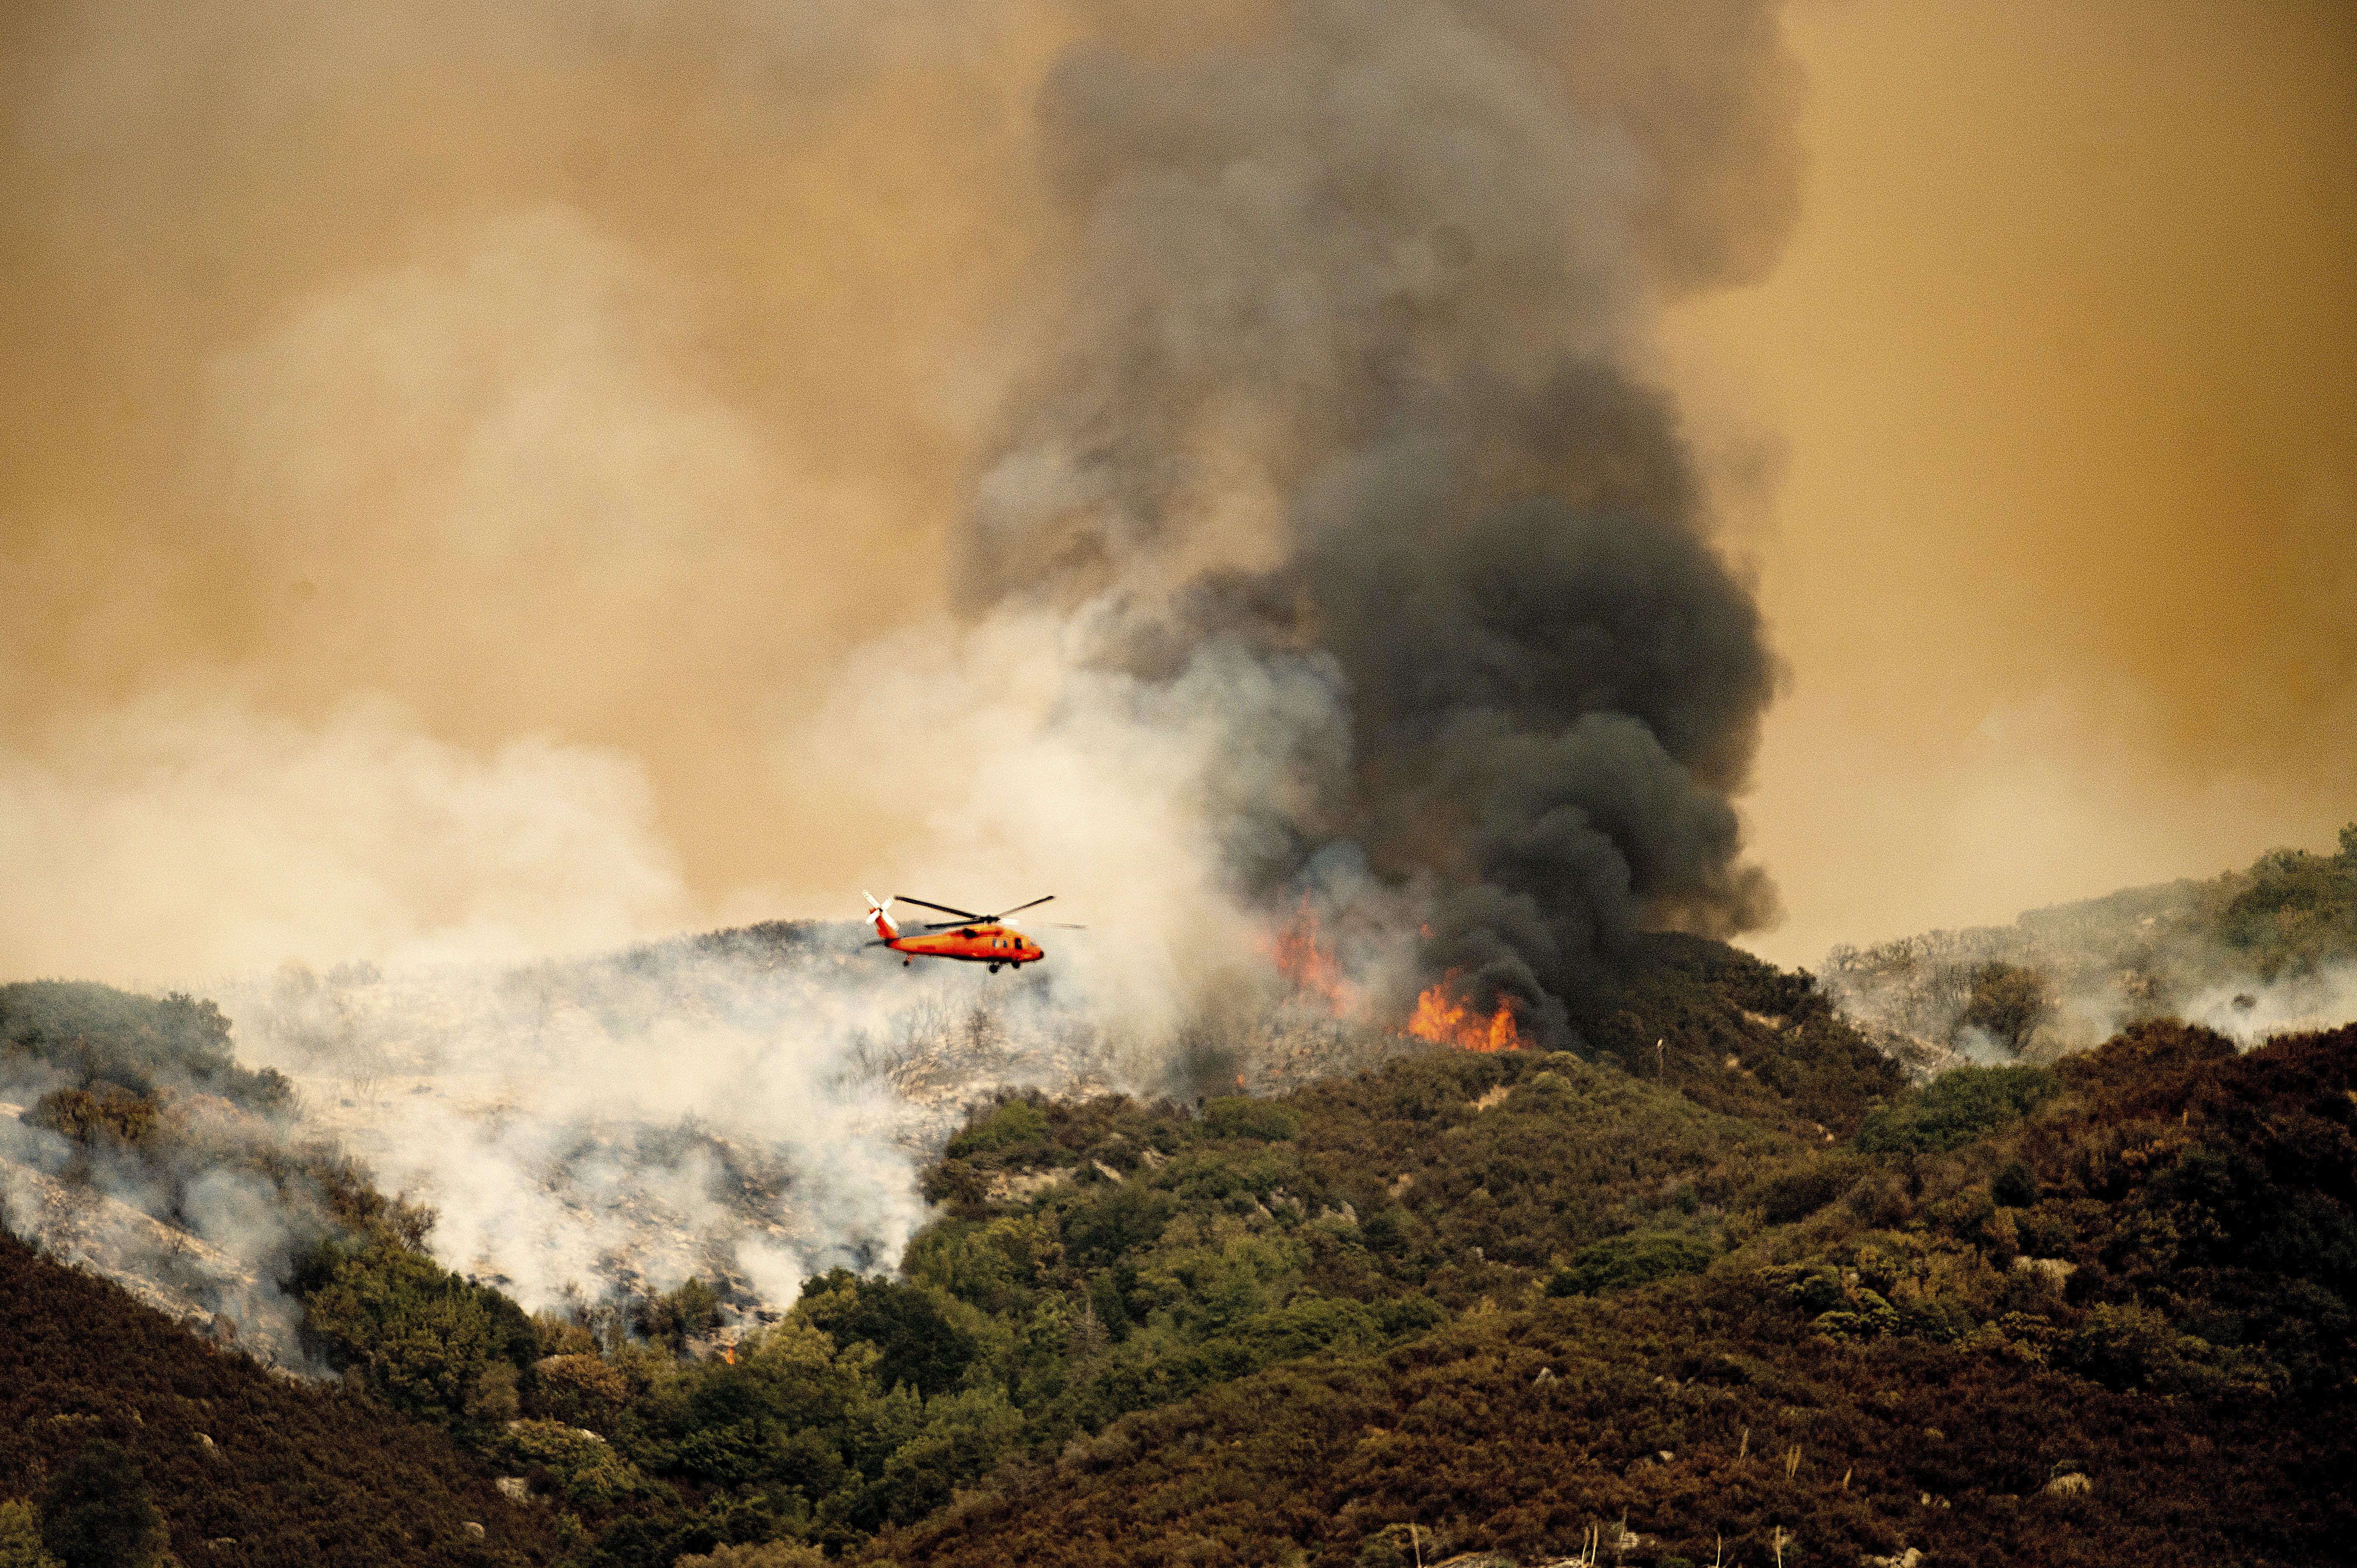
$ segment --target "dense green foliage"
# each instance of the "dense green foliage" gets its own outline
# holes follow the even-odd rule
[[[518,1380],[538,1357],[538,1337],[531,1322],[514,1303],[496,1291],[453,1275],[384,1226],[325,1237],[298,1259],[287,1287],[306,1303],[306,1330],[333,1367],[361,1380],[371,1391],[399,1411],[447,1424],[483,1425],[516,1417]]]
[[[1733,1202],[1707,1270],[1629,1289],[1613,1274],[1680,1269],[1678,1230],[1637,1230],[1580,1251],[1544,1289],[1493,1294],[1415,1341],[1276,1364],[1003,1466],[980,1493],[877,1546],[901,1563],[1363,1563],[1384,1558],[1392,1533],[1417,1522],[1428,1552],[1490,1548],[1530,1558],[1570,1553],[1591,1529],[1637,1536],[1629,1562],[1766,1562],[1847,1563],[1915,1546],[1948,1561],[2091,1562],[2188,1558],[2291,1564],[2335,1558],[2357,1521],[2350,1324],[2357,1198],[2357,1027],[2243,1054],[2200,1030],[2153,1025],[2039,1079],[2007,1069],[1900,1102],[1895,1122],[1938,1133],[1879,1153],[1797,1150]],[[1987,1125],[1952,1144],[1948,1133],[1967,1120]]]
[[[1582,1249],[1548,1283],[1549,1295],[1605,1293],[1680,1274],[1697,1273],[1706,1270],[1717,1255],[1714,1248],[1695,1236],[1672,1231],[1652,1231],[1618,1238]]]
[[[590,1529],[595,1563],[662,1563],[668,1554],[784,1539],[920,1562],[1360,1561],[1410,1520],[1450,1545],[1555,1552],[1626,1515],[1639,1562],[1709,1558],[1722,1534],[1739,1560],[1846,1562],[1913,1544],[2035,1562],[2060,1532],[2122,1552],[2233,1541],[2244,1560],[2300,1562],[2351,1521],[2340,1437],[2311,1452],[2287,1409],[2338,1409],[2349,1395],[2348,1083],[2357,1031],[2239,1058],[2212,1036],[2141,1031],[2061,1071],[1969,1069],[1868,1114],[1853,1144],[1802,1138],[1706,1110],[1680,1087],[1561,1056],[1434,1053],[1262,1102],[1059,1104],[1017,1095],[979,1109],[928,1179],[944,1214],[909,1246],[899,1280],[820,1279],[783,1325],[748,1339],[734,1367],[609,1356],[630,1387],[602,1429],[630,1473],[590,1485],[558,1462],[540,1472]],[[2158,1116],[2298,1135],[2266,1187],[2242,1153],[2119,1162]],[[2165,1500],[2196,1482],[2267,1514],[2254,1532],[2177,1519]],[[2081,1467],[2101,1491],[2047,1494],[2047,1479]],[[2305,1122],[2269,1084],[2304,1083]],[[2232,1203],[2265,1203],[2276,1218],[2258,1225]],[[526,1407],[554,1382],[544,1362]]]
[[[1358,1078],[1315,1083],[1276,1102],[1235,1097],[1193,1108],[1109,1099],[1075,1105],[1010,1094],[977,1110],[928,1180],[943,1215],[909,1245],[898,1280],[833,1274],[812,1281],[786,1321],[741,1340],[734,1360],[687,1363],[550,1320],[520,1391],[524,1421],[499,1440],[499,1451],[587,1529],[596,1563],[640,1564],[784,1538],[837,1548],[928,1519],[1001,1468],[1275,1365],[1379,1355],[1463,1314],[1539,1292],[1561,1274],[1608,1291],[1709,1264],[1728,1245],[1728,1207],[1804,1150],[1799,1140],[1707,1111],[1674,1090],[1565,1056],[1434,1053]]]
[[[60,1568],[57,1559],[50,1555],[43,1542],[41,1512],[36,1503],[22,1499],[0,1500],[0,1568]]]
[[[2061,1090],[2054,1074],[2031,1065],[1991,1068],[1964,1067],[1946,1072],[1919,1094],[1868,1115],[1855,1137],[1857,1147],[1869,1153],[1893,1153],[1912,1150],[1946,1151],[2019,1120]]]

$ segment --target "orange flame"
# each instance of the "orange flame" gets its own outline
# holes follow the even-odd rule
[[[1519,1049],[1523,1046],[1509,1003],[1501,1001],[1495,1013],[1485,1020],[1452,993],[1454,972],[1420,993],[1406,1031],[1417,1037],[1467,1050],[1488,1053]]]
[[[1290,983],[1297,995],[1316,997],[1325,1003],[1338,1017],[1354,1011],[1360,1000],[1356,989],[1344,978],[1332,948],[1320,942],[1317,915],[1305,896],[1292,918],[1264,946],[1282,975]]]

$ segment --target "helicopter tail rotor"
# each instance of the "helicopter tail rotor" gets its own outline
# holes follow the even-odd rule
[[[871,893],[864,893],[870,910],[870,918],[881,940],[888,943],[899,936],[899,928],[889,915],[888,908],[889,900],[882,902],[876,900]]]

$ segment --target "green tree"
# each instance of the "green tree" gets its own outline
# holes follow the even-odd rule
[[[948,1158],[960,1158],[1044,1144],[1049,1132],[1049,1121],[1042,1108],[1028,1101],[1016,1099],[1006,1101],[952,1140],[945,1152]]]
[[[527,1467],[543,1467],[570,1499],[595,1507],[610,1507],[639,1489],[643,1482],[635,1467],[607,1443],[557,1422],[529,1420],[512,1423],[504,1438],[505,1452],[516,1462]]]
[[[1857,1147],[1870,1154],[1914,1151],[1946,1152],[2017,1120],[2061,1092],[2061,1083],[2054,1074],[2033,1065],[1985,1068],[1960,1067],[1943,1075],[1917,1095],[1872,1112],[1861,1125],[1856,1139]]]
[[[884,1389],[905,1380],[927,1398],[952,1389],[979,1351],[972,1338],[951,1324],[925,1287],[878,1279],[859,1279],[842,1268],[808,1282],[795,1313],[842,1344],[866,1342],[881,1352],[874,1374]]]
[[[1962,1025],[1981,1030],[2018,1057],[2039,1027],[2050,1019],[2056,1010],[2047,981],[2038,972],[1994,960],[1973,972],[1971,993],[1958,1021]]]
[[[708,1334],[720,1321],[718,1294],[700,1278],[691,1277],[675,1290],[643,1301],[636,1315],[636,1326],[650,1339],[660,1341],[678,1353],[686,1340]]]
[[[307,1305],[307,1326],[328,1343],[334,1362],[361,1368],[371,1387],[395,1408],[452,1424],[468,1418],[496,1423],[515,1414],[513,1367],[531,1359],[538,1343],[532,1323],[512,1302],[493,1290],[462,1280],[381,1229],[356,1252],[330,1244],[298,1264],[295,1283]]]
[[[576,1427],[609,1434],[629,1401],[630,1388],[622,1375],[594,1354],[568,1354],[548,1357],[538,1364],[529,1403],[531,1414],[556,1420]]]
[[[1224,1139],[1253,1139],[1270,1142],[1290,1140],[1297,1135],[1304,1121],[1301,1112],[1275,1101],[1239,1096],[1211,1099],[1203,1107],[1203,1130],[1211,1137]]]
[[[1548,1294],[1555,1296],[1600,1293],[1627,1288],[1665,1277],[1706,1271],[1717,1255],[1714,1247],[1700,1238],[1678,1232],[1641,1232],[1602,1241],[1578,1251],[1549,1283]]]
[[[145,1568],[157,1560],[167,1541],[161,1517],[148,1498],[138,1466],[128,1452],[108,1440],[89,1442],[54,1480],[42,1501],[42,1543],[64,1568]]]
[[[2261,857],[2251,869],[2248,885],[2233,897],[2219,918],[2219,930],[2229,943],[2244,950],[2264,976],[2307,972],[2319,964],[2357,953],[2357,824],[2351,824],[2341,834],[2340,854],[2325,857],[2293,849],[2276,850]]]
[[[22,1500],[0,1501],[0,1568],[59,1568],[58,1562],[44,1547],[38,1509],[32,1504]]]

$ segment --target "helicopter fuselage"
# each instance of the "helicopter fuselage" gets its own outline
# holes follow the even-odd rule
[[[1015,966],[1037,961],[1044,956],[1043,950],[1014,928],[996,923],[977,923],[935,933],[886,937],[882,944],[904,955],[904,961],[920,956],[987,963],[995,968],[1002,964]]]
[[[985,914],[900,895],[881,902],[868,893],[869,917],[878,940],[868,945],[885,947],[901,954],[906,966],[920,956],[985,963],[994,974],[1003,966],[1019,967],[1045,957],[1039,945],[1008,922],[1007,916],[1052,901],[1052,894],[1007,909]],[[931,924],[916,933],[906,933],[888,913],[888,904],[902,901],[955,918]]]

